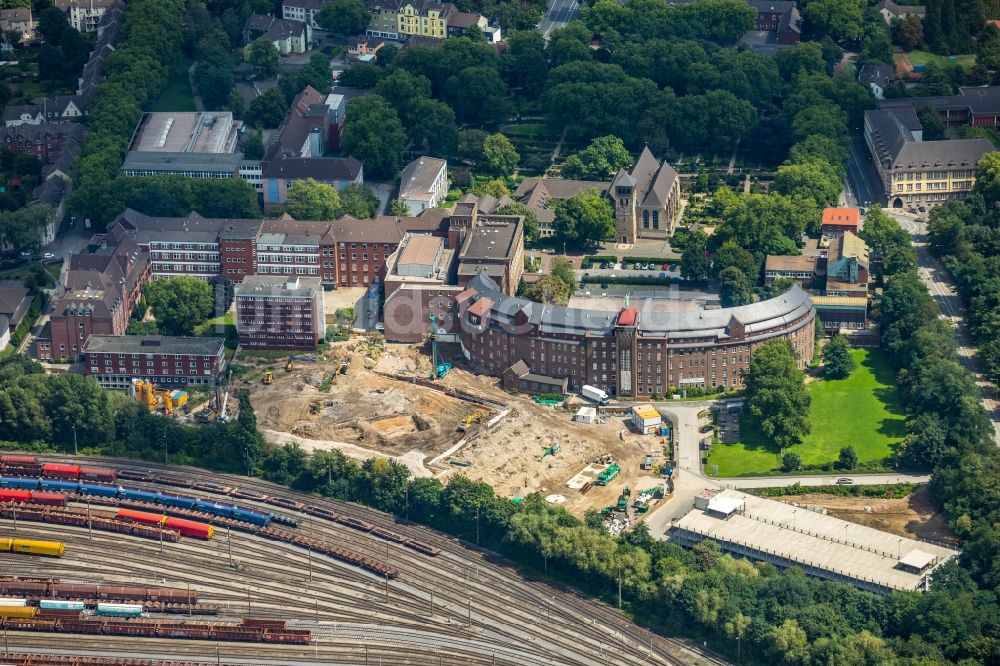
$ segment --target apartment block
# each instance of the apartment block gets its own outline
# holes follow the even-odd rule
[[[224,339],[220,337],[148,336],[124,335],[91,335],[83,347],[83,374],[95,377],[104,388],[118,390],[129,390],[134,379],[150,381],[163,388],[183,387],[189,385],[213,385],[218,381],[225,367]]]
[[[325,335],[325,316],[322,284],[318,278],[306,278],[296,277],[289,280],[279,277],[258,275],[245,278],[235,291],[237,334],[243,347],[254,349],[314,350]]]

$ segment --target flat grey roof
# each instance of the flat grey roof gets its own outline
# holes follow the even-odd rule
[[[251,297],[256,295],[265,296],[278,296],[307,297],[322,289],[320,278],[286,276],[254,275],[245,277],[240,284],[236,286],[235,294],[237,298],[246,296]]]
[[[916,591],[921,588],[922,579],[930,572],[914,573],[899,566],[916,564],[935,567],[958,555],[957,551],[878,530],[788,504],[727,489],[716,495],[713,501],[739,502],[741,509],[725,519],[709,511],[694,509],[674,524],[676,528],[723,543],[750,549],[795,563],[887,589]],[[920,556],[912,555],[919,550]]]
[[[130,151],[126,155],[122,165],[122,171],[154,171],[167,172],[190,171],[213,171],[224,172],[235,176],[243,159],[242,153],[196,153],[174,152],[142,152]]]
[[[122,336],[104,335],[91,335],[83,347],[83,353],[163,354],[168,355],[205,355],[216,356],[222,352],[225,339],[214,337],[175,336],[148,336],[126,335]]]
[[[218,153],[230,153],[234,150],[236,129],[232,112],[153,112],[145,113],[140,120],[129,147],[129,151],[166,153],[175,152]]]
[[[447,162],[441,159],[429,157],[421,157],[407,164],[401,175],[400,198],[426,201],[430,199],[431,191],[434,182],[442,168],[446,168]]]

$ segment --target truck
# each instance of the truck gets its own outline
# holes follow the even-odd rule
[[[581,395],[585,398],[597,403],[602,406],[608,405],[610,399],[608,394],[602,390],[590,385],[584,385],[581,389]]]

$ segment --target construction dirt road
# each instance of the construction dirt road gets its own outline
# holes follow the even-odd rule
[[[407,345],[384,345],[357,338],[315,355],[316,363],[294,361],[292,370],[285,372],[285,359],[240,355],[237,387],[249,389],[261,429],[273,442],[294,442],[308,450],[337,448],[357,460],[384,454],[408,466],[415,475],[445,478],[456,473],[489,483],[501,496],[522,497],[535,491],[581,516],[586,509],[613,505],[626,484],[634,491],[662,484],[662,479],[639,467],[650,452],[663,464],[662,439],[628,432],[621,417],[609,417],[604,423],[588,425],[572,421],[573,411],[537,404],[526,396],[514,396],[499,389],[497,378],[470,373],[459,364],[434,385],[481,397],[481,401],[467,400],[394,377],[428,378],[431,360],[425,349]],[[593,463],[607,454],[621,466],[621,473],[608,486],[591,486],[585,494],[565,484],[589,467],[591,476],[604,467]],[[262,379],[265,370],[272,370],[275,382],[264,386]],[[560,452],[543,456],[547,448],[558,443]],[[452,348],[443,350],[454,361],[461,360]],[[471,417],[466,433],[458,426]],[[345,361],[350,361],[345,374],[340,373]]]

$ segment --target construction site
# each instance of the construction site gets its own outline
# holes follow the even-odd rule
[[[654,487],[662,494],[665,459],[662,438],[629,433],[622,416],[602,416],[587,424],[572,420],[576,407],[540,403],[525,395],[514,395],[500,389],[496,378],[472,373],[462,365],[459,350],[442,345],[440,359],[426,346],[384,344],[379,338],[356,338],[335,344],[325,351],[291,360],[270,355],[241,354],[233,364],[232,389],[249,391],[262,433],[276,443],[294,442],[308,451],[337,449],[358,460],[385,455],[407,466],[414,475],[446,478],[456,473],[489,483],[499,494],[515,500],[535,492],[579,516],[589,509],[605,509],[626,503],[641,513],[648,508]]]

